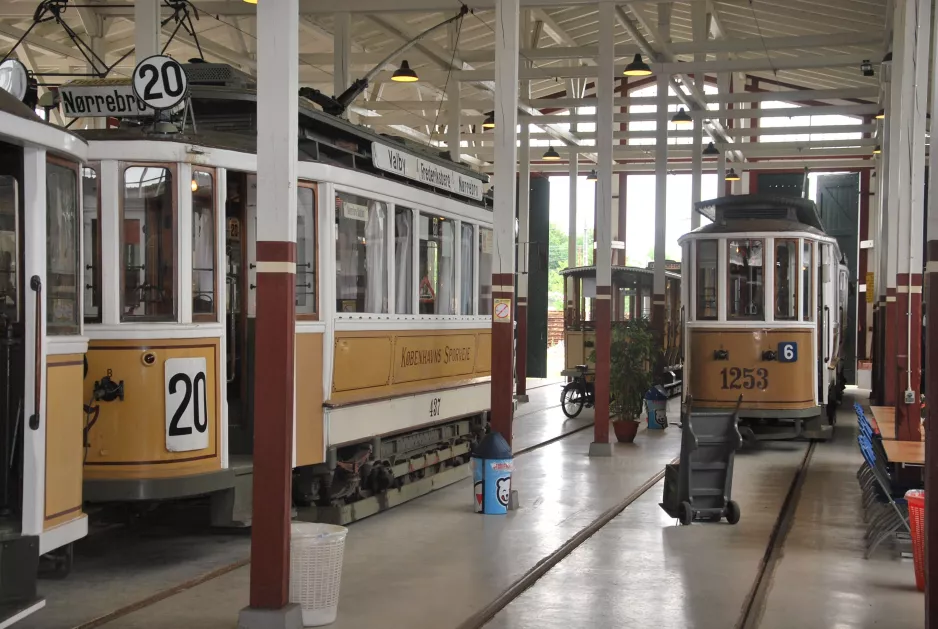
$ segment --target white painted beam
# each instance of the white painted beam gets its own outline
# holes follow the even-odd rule
[[[161,0],[136,0],[134,4],[135,48],[135,59],[139,62],[148,57],[160,54],[162,49],[160,41],[161,23]]]
[[[343,93],[351,84],[350,67],[351,45],[351,15],[347,12],[335,13],[334,22],[335,31],[334,42],[334,90],[333,94],[337,96]]]

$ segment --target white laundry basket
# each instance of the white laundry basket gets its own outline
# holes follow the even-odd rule
[[[320,626],[332,623],[336,620],[345,542],[347,531],[346,527],[317,523],[292,522],[291,529],[290,602],[300,604],[304,626]]]

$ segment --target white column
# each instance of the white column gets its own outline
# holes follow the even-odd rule
[[[692,204],[699,202],[702,197],[702,161],[703,123],[702,119],[695,119],[694,124],[692,144],[694,148],[692,155]],[[697,44],[705,43],[708,39],[707,16],[707,8],[704,3],[694,2],[691,6],[693,40]],[[695,85],[700,92],[704,92],[705,78],[705,73],[699,72],[695,74]],[[700,227],[700,214],[694,210],[692,205],[691,212],[691,230]],[[695,53],[694,62],[704,62],[708,59],[706,53]]]
[[[530,188],[530,125],[522,122],[520,136],[520,149],[518,175],[518,275],[517,285],[519,302],[526,302],[528,294],[528,278],[527,269],[529,234]]]
[[[665,263],[666,229],[668,151],[667,136],[669,116],[667,100],[669,91],[669,75],[662,73],[657,76],[656,155],[655,181],[656,185],[655,210],[654,267],[653,295],[663,295],[665,291]]]
[[[347,11],[334,14],[334,95],[338,96],[351,85],[350,72],[351,42],[351,15]]]
[[[460,161],[461,132],[461,100],[460,96],[461,89],[461,85],[459,81],[450,81],[447,90],[448,119],[447,132],[447,144],[450,155],[450,159],[455,162]]]
[[[718,191],[718,197],[725,197],[725,179],[727,167],[726,151],[722,149],[717,163]],[[730,93],[730,74],[726,72],[718,73],[718,94],[722,96]],[[721,53],[716,56],[721,60],[727,60],[729,55],[725,53]],[[728,127],[728,120],[724,119],[721,121],[724,128]],[[726,104],[721,104],[720,108],[728,108]]]
[[[495,101],[494,116],[496,124],[494,138],[495,171],[493,285],[494,299],[509,299],[513,307],[514,282],[516,177],[517,173],[517,110],[519,94],[519,46],[520,0],[497,0],[495,10],[496,53],[495,58]],[[512,324],[514,320],[509,307],[506,321],[493,316],[493,351],[491,393],[492,406],[491,429],[501,433],[511,444],[514,388],[513,384],[514,360]]]
[[[568,266],[573,267],[577,266],[577,254],[578,232],[577,219],[578,171],[579,167],[578,160],[578,153],[574,147],[570,147],[571,151],[569,161],[569,207],[568,214],[569,218],[568,233],[569,238],[568,245]],[[584,252],[584,264],[589,264],[589,259],[588,252]]]
[[[160,8],[162,4],[160,0],[134,0],[135,55],[137,63],[148,57],[160,54],[161,50],[160,37],[161,23],[161,15]]]
[[[886,109],[886,122],[889,144],[887,182],[886,241],[886,274],[883,279],[885,287],[895,289],[899,258],[907,249],[906,239],[899,236],[899,215],[907,211],[911,192],[908,188],[908,174],[911,167],[911,119],[912,103],[909,97],[914,89],[914,75],[910,66],[912,58],[904,53],[910,51],[909,31],[905,27],[905,8],[910,0],[897,0],[895,4],[895,15],[893,33],[893,59],[891,71],[891,85],[889,105]]]

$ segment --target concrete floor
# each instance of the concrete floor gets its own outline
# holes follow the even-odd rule
[[[40,580],[40,594],[46,598],[46,607],[16,626],[23,629],[70,629],[181,585],[247,561],[250,555],[250,530],[217,530],[207,526],[209,516],[206,508],[189,504],[160,509],[131,526],[114,526],[98,530],[76,545],[74,570],[66,580]],[[528,448],[590,425],[592,421],[592,410],[586,410],[575,421],[565,418],[559,408],[561,384],[555,379],[529,379],[530,402],[519,406],[515,424],[514,446],[516,450]]]
[[[924,596],[915,589],[912,559],[898,559],[896,551],[884,543],[869,560],[864,560],[864,529],[859,506],[860,494],[855,475],[860,463],[855,431],[856,421],[852,411],[853,398],[847,397],[839,417],[839,425],[833,441],[815,450],[793,526],[784,549],[784,558],[776,570],[760,629],[787,629],[792,626],[849,629],[880,627],[887,629],[919,629],[924,626]],[[801,621],[793,625],[793,611]]]
[[[760,450],[736,456],[734,497],[741,505],[742,519],[734,528],[724,523],[678,527],[659,507],[663,483],[659,483],[487,623],[487,629],[546,629],[566,627],[633,627],[721,629],[737,626],[787,490],[806,448],[805,443],[766,443]],[[862,461],[856,447],[852,398],[845,401],[834,440],[816,447],[792,526],[783,549],[782,559],[771,578],[765,608],[754,626],[764,629],[819,628],[854,629],[880,627],[891,629],[917,629],[924,625],[924,598],[915,589],[911,560],[900,560],[892,549],[882,548],[868,561],[863,559],[863,530],[855,472]]]
[[[516,460],[515,485],[519,488],[522,508],[505,517],[485,517],[472,513],[470,483],[465,481],[351,526],[346,549],[339,616],[334,629],[360,628],[371,626],[436,629],[455,627],[487,604],[531,568],[656,473],[677,454],[679,446],[679,431],[656,434],[639,433],[636,445],[616,447],[616,457],[591,460],[587,454],[592,432],[584,431],[528,453]],[[242,568],[104,625],[108,629],[187,627],[230,629],[248,598],[249,568]],[[550,411],[550,421],[563,422],[558,408]]]
[[[743,602],[751,588],[788,487],[804,455],[805,443],[774,443],[736,458],[733,497],[740,505],[742,517],[738,525],[697,523],[682,528],[657,505],[662,499],[663,481],[655,486],[504,609],[486,627],[490,629],[546,629],[571,627],[608,628],[653,627],[657,629],[727,629],[736,626]]]
[[[523,508],[504,517],[483,517],[472,513],[470,483],[465,481],[349,527],[337,629],[369,627],[447,629],[459,627],[609,509],[631,495],[679,453],[679,430],[641,431],[634,446],[617,445],[611,459],[591,459],[586,455],[593,433],[586,429],[523,454],[516,461],[515,482]],[[736,626],[758,570],[785,495],[806,450],[806,443],[777,442],[737,455],[734,494],[743,515],[738,525],[697,523],[681,528],[660,509],[662,482],[657,483],[504,608],[485,626],[495,628],[630,627],[725,629]],[[869,562],[862,559],[862,538],[855,473],[860,461],[854,438],[855,422],[847,400],[834,441],[817,445],[781,560],[772,576],[764,609],[756,625],[761,629],[868,628],[909,629],[923,626],[923,597],[915,591],[911,563],[884,547]],[[215,536],[193,531],[176,539],[165,535],[134,541],[129,533],[85,545],[101,553],[97,559],[81,561],[68,581],[43,583],[50,607],[26,621],[25,628],[69,629],[221,565],[246,559],[249,549],[246,535]],[[99,626],[109,629],[152,629],[170,627],[231,628],[248,598],[249,568],[241,567]],[[591,410],[571,422],[558,409],[559,384],[530,389],[531,402],[519,408],[515,423],[514,447],[521,450],[590,424]]]

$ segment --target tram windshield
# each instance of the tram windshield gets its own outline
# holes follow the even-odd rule
[[[175,236],[174,177],[171,168],[155,166],[129,166],[123,172],[123,228],[121,232],[121,250],[123,271],[122,294],[122,320],[147,320],[170,321],[175,320]]]
[[[775,239],[775,320],[798,320],[798,239]]]
[[[47,284],[47,333],[57,335],[78,334],[80,330],[79,263],[80,224],[78,190],[78,174],[77,165],[59,163],[50,161],[47,165]]]
[[[18,260],[17,237],[17,224],[18,188],[17,181],[13,176],[4,175],[0,177],[0,314],[14,321],[18,320],[18,279],[17,274]]]
[[[764,260],[763,241],[758,239],[733,239],[728,242],[728,319],[765,320],[763,287],[764,279]]]

